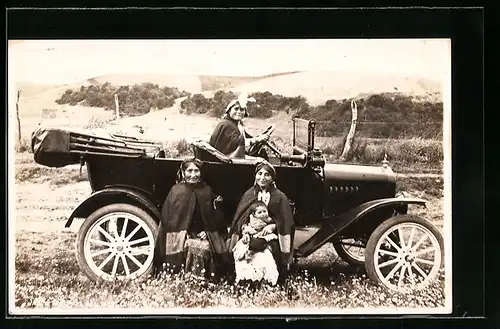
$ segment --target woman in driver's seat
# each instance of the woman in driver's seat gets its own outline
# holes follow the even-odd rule
[[[254,138],[246,132],[243,126],[243,118],[248,117],[247,102],[256,100],[242,96],[237,99],[230,102],[227,107],[221,121],[215,128],[209,140],[210,145],[224,154],[231,158],[245,158],[247,148],[257,143],[261,143],[269,139],[269,134],[263,134]]]

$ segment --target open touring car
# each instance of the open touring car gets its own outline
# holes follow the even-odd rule
[[[252,152],[270,151],[270,160],[275,166],[278,186],[290,200],[296,225],[294,253],[297,258],[309,256],[328,242],[332,242],[339,256],[352,266],[364,266],[370,279],[392,290],[407,291],[425,287],[438,277],[444,255],[443,238],[434,225],[425,219],[408,213],[409,204],[425,206],[425,200],[396,195],[395,174],[386,162],[378,166],[335,164],[327,163],[321,151],[315,147],[315,121],[293,118],[293,145],[290,153],[283,153],[272,142],[256,145]],[[153,269],[154,248],[163,201],[175,182],[176,173],[182,160],[167,158],[160,144],[126,136],[71,130],[39,128],[33,133],[32,144],[35,161],[40,164],[53,167],[60,167],[72,164],[85,165],[93,193],[70,214],[65,226],[70,228],[75,218],[84,218],[77,237],[77,259],[82,271],[92,280],[137,279],[146,277]],[[192,142],[194,154],[205,162],[205,181],[212,187],[215,193],[223,197],[225,217],[229,226],[237,204],[244,191],[253,184],[255,160],[246,159],[231,159],[214,149],[205,141]]]

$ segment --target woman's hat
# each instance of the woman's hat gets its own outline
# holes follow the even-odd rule
[[[245,109],[245,117],[249,116],[247,108],[247,103],[250,102],[256,102],[255,98],[254,97],[250,97],[245,93],[241,93],[238,98],[230,102],[227,106],[225,112],[228,116],[229,115],[229,111],[236,105],[238,104],[240,107]]]
[[[255,174],[263,168],[267,171],[268,171],[274,181],[276,178],[276,172],[274,167],[268,162],[264,160],[261,160],[256,166],[255,170]]]

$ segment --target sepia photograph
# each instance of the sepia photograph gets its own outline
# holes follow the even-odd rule
[[[201,39],[125,40],[8,40],[8,256],[8,313],[16,315],[171,315],[204,314],[233,315],[325,314],[334,315],[393,314],[452,314],[451,114],[451,39],[393,39]]]

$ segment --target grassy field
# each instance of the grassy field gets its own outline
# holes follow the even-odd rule
[[[371,283],[363,272],[354,271],[337,258],[331,245],[326,245],[309,258],[298,263],[299,272],[290,279],[288,289],[266,286],[253,293],[226,282],[221,282],[217,284],[204,282],[186,274],[172,275],[164,274],[156,278],[151,278],[144,282],[114,283],[96,283],[90,281],[80,273],[74,255],[75,233],[60,233],[20,231],[16,236],[17,255],[15,261],[16,270],[15,305],[21,308],[147,308],[152,310],[177,307],[278,308],[295,308],[412,307],[431,307],[444,306],[444,275],[433,285],[424,291],[409,295],[391,293]]]

